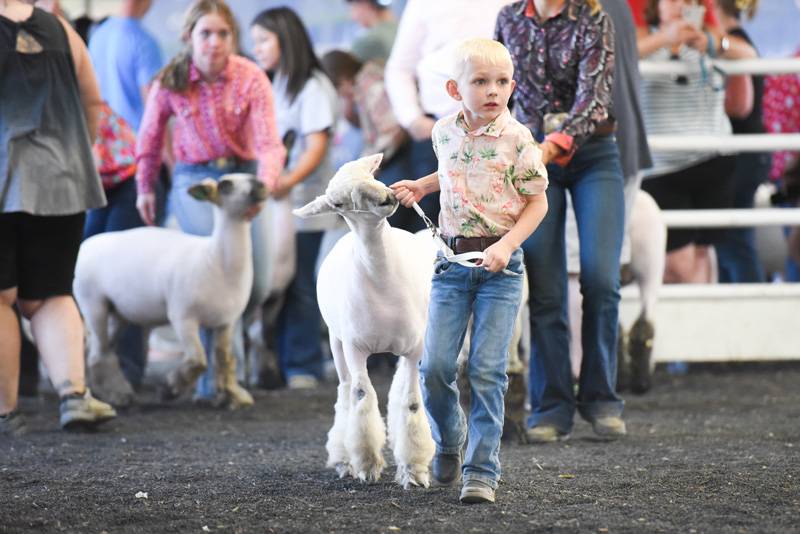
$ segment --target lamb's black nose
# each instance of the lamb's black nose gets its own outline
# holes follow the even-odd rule
[[[250,194],[251,199],[256,201],[260,201],[266,199],[268,192],[265,184],[256,178],[253,178]]]

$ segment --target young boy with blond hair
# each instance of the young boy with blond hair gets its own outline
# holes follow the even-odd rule
[[[460,500],[464,503],[494,502],[500,474],[499,451],[503,425],[507,354],[522,293],[524,271],[521,244],[537,227],[547,212],[547,174],[541,152],[528,129],[511,117],[507,104],[515,86],[511,56],[501,43],[488,39],[470,39],[460,44],[455,51],[453,77],[445,83],[448,94],[461,103],[461,111],[437,121],[431,138],[438,160],[438,170],[417,180],[403,180],[391,186],[402,205],[410,206],[431,192],[441,191],[440,227],[445,241],[456,254],[475,251],[484,252],[475,269],[451,262],[440,252],[435,264],[421,372],[424,400],[437,448],[432,467],[434,485],[453,486],[464,477]],[[460,406],[456,383],[457,359],[471,315],[473,326],[467,372],[471,393],[471,406],[468,421]]]

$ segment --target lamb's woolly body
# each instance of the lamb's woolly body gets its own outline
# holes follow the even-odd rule
[[[389,226],[385,219],[397,208],[397,202],[390,190],[372,177],[382,158],[378,155],[345,164],[331,181],[326,194],[296,212],[301,217],[334,211],[343,216],[352,231],[336,244],[321,266],[317,288],[319,306],[329,330],[331,347],[340,382],[333,426],[327,435],[328,466],[336,468],[340,476],[350,475],[363,480],[373,481],[379,478],[385,463],[382,452],[386,439],[386,430],[378,408],[377,396],[367,373],[366,359],[373,353],[391,352],[401,356],[390,391],[387,421],[389,438],[397,466],[395,480],[404,487],[415,485],[428,487],[430,480],[428,467],[435,451],[428,420],[423,407],[419,379],[418,363],[421,358],[426,324],[433,255],[412,234]]]
[[[183,346],[183,360],[167,375],[169,394],[176,395],[192,387],[207,365],[207,358],[199,339],[198,328],[205,327],[215,329],[218,402],[229,401],[233,406],[253,404],[252,396],[235,382],[235,364],[230,353],[231,327],[244,310],[251,291],[253,273],[249,223],[244,217],[244,212],[254,204],[263,201],[266,192],[252,175],[226,175],[219,181],[227,180],[225,193],[218,193],[216,183],[210,180],[202,184],[214,205],[214,230],[210,237],[200,237],[160,228],[144,228],[101,234],[91,238],[82,245],[76,267],[74,291],[89,332],[89,374],[94,390],[115,404],[128,404],[134,392],[121,373],[118,362],[112,351],[114,335],[109,326],[119,322],[133,323],[148,327],[171,323]]]

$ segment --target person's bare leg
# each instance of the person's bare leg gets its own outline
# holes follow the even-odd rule
[[[76,304],[71,296],[56,296],[40,301],[20,301],[20,306],[23,314],[30,319],[34,337],[43,362],[53,385],[60,397],[74,393],[84,393],[85,387],[84,337],[83,323]]]
[[[17,404],[20,363],[20,348],[19,325],[17,321],[16,313],[13,307],[16,300],[16,287],[0,291],[0,415],[5,415],[15,409]]]
[[[706,245],[701,246],[697,245],[695,253],[695,283],[716,283],[718,280],[717,259],[714,247]]]
[[[694,268],[695,262],[695,248],[693,244],[689,244],[671,251],[667,253],[664,275],[664,283],[668,284],[679,283],[688,283],[692,277],[691,274]]]

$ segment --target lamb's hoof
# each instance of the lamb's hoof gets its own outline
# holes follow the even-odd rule
[[[517,418],[506,416],[504,419],[503,432],[501,437],[502,441],[509,442],[516,439],[517,443],[522,444],[526,444],[527,440],[525,436],[525,427],[523,422]]]
[[[89,379],[89,385],[96,397],[116,407],[129,407],[134,401],[135,397],[135,393],[129,382],[125,378],[120,369],[117,361],[109,358],[105,358],[91,364],[88,369]]]
[[[630,388],[633,393],[642,394],[650,390],[652,385],[651,362],[655,331],[652,323],[641,317],[632,325],[629,335],[628,347],[630,358]]]
[[[427,488],[430,486],[430,473],[427,467],[408,465],[398,465],[395,477],[395,481],[405,489],[409,489],[413,486]]]
[[[226,389],[221,396],[222,397],[219,406],[224,406],[231,410],[235,410],[241,408],[249,407],[254,404],[254,400],[252,396],[248,391],[237,384],[235,387]]]
[[[340,479],[347,477],[354,477],[355,479],[355,474],[352,467],[349,463],[345,462],[336,462],[333,466],[337,473]]]
[[[197,380],[205,371],[206,367],[201,365],[190,365],[180,364],[166,374],[166,395],[176,398],[193,389]]]
[[[380,478],[385,463],[382,457],[377,457],[371,462],[363,462],[361,466],[356,468],[356,477],[363,482],[377,482]]]

